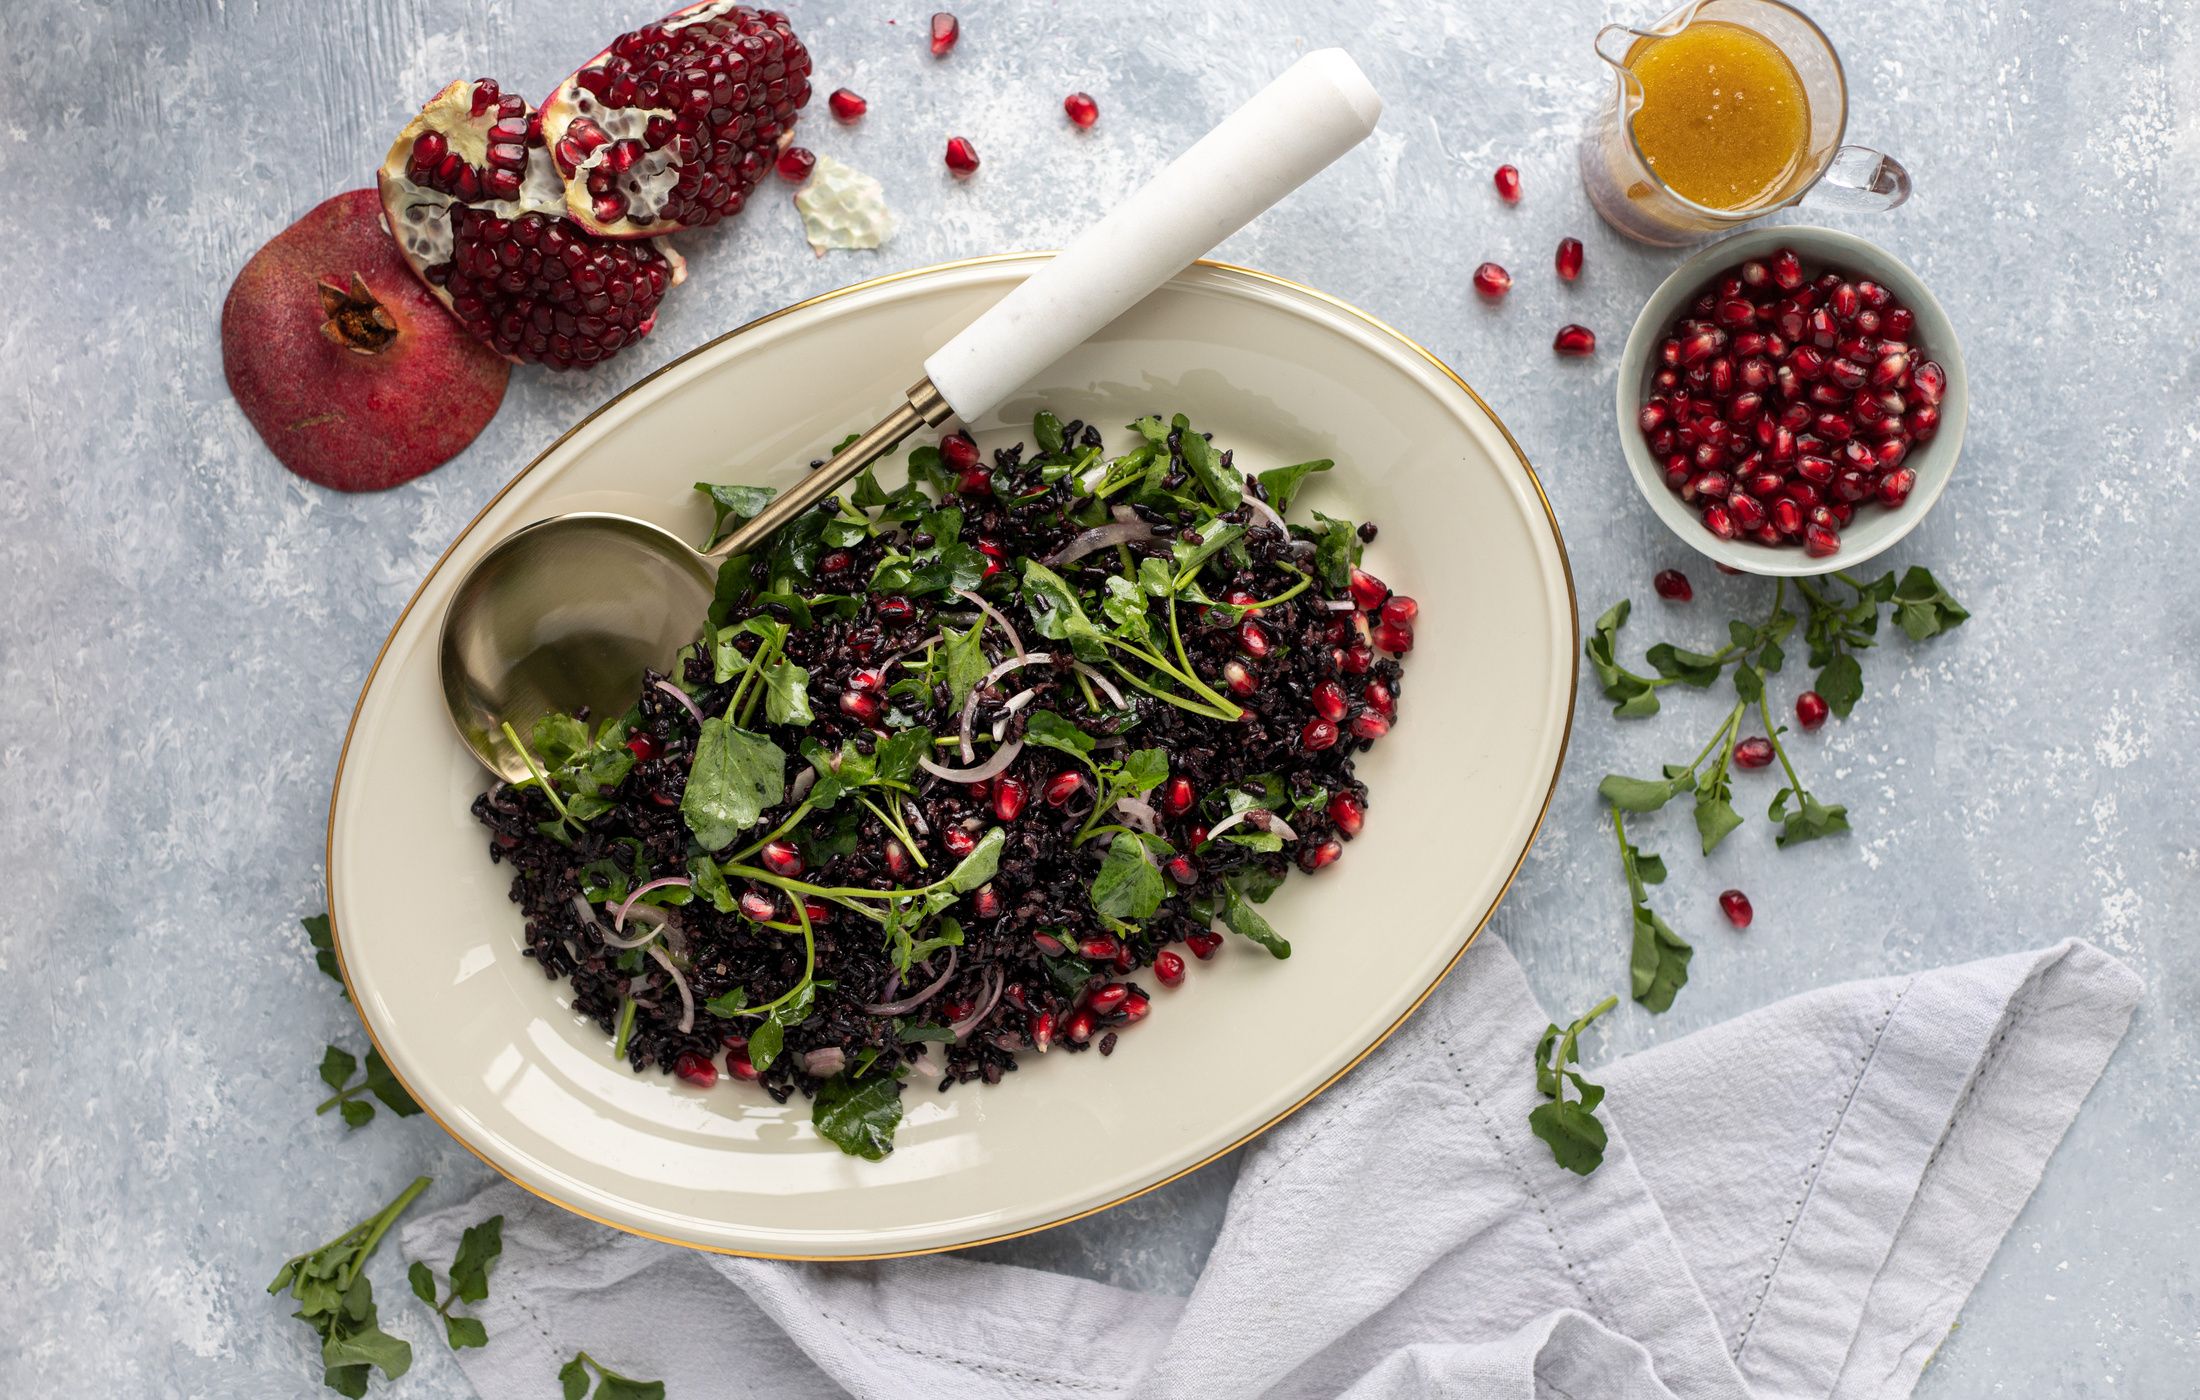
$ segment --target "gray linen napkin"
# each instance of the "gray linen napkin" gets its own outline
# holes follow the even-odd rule
[[[707,1256],[623,1235],[572,1217],[504,1183],[404,1230],[408,1256],[447,1262],[465,1225],[502,1211],[505,1249],[483,1316],[493,1341],[459,1359],[485,1400],[540,1400],[577,1346],[626,1371],[667,1381],[669,1396],[1157,1397],[1441,1395],[1465,1400],[1870,1397],[1908,1394],[2125,1029],[2142,986],[2125,966],[2082,943],[1808,993],[1602,1068],[1611,1141],[1602,1167],[1585,1180],[1559,1169],[1529,1130],[1532,1046],[1546,1021],[1508,950],[1486,935],[1410,1024],[1335,1089],[1249,1148],[1210,1262],[1189,1298],[1159,1297],[1016,1267],[938,1257],[868,1264],[800,1265]],[[1779,1075],[1734,1075],[1735,1064],[1782,1065]]]

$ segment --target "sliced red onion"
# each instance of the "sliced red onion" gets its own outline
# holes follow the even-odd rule
[[[914,833],[919,836],[929,836],[930,830],[918,804],[914,801],[905,797],[902,802],[903,810]]]
[[[805,797],[817,781],[818,773],[814,766],[805,766],[790,783],[787,792],[787,800],[798,803]]]
[[[998,742],[1004,738],[1009,720],[1012,716],[1028,706],[1036,696],[1036,687],[1020,692],[1004,703],[1002,713],[995,721],[992,730],[993,737]]]
[[[1129,703],[1117,687],[1095,668],[1083,662],[1072,662],[1073,669],[1088,678],[1106,695],[1119,710],[1129,708]]]
[[[625,921],[642,896],[656,889],[675,886],[692,889],[692,880],[686,877],[665,877],[647,882],[634,890],[615,912],[614,929],[622,932]]]
[[[1021,738],[1005,743],[985,762],[974,767],[959,769],[948,768],[934,763],[927,757],[919,757],[919,765],[929,773],[946,780],[963,783],[975,783],[987,781],[1004,771],[1012,764],[1025,745]]]
[[[686,979],[662,948],[650,947],[648,955],[661,965],[672,980],[681,997],[682,1013],[677,1029],[683,1034],[691,1032],[694,1026],[695,1004],[692,992]]]
[[[1154,809],[1142,799],[1135,797],[1125,797],[1114,803],[1114,810],[1124,815],[1129,825],[1143,833],[1152,834],[1158,830],[1159,818]]]
[[[943,640],[943,633],[936,632],[914,644],[895,651],[867,668],[883,675],[887,668],[904,657],[926,649]]]
[[[1018,659],[1025,658],[1025,648],[1019,634],[1004,614],[975,592],[958,590],[956,595],[975,605],[1005,633]]]
[[[626,949],[636,948],[653,941],[669,921],[669,917],[664,910],[653,906],[640,906],[632,912],[633,921],[642,926],[642,931],[630,937],[611,933],[607,931],[602,934],[602,942],[607,948]]]
[[[976,708],[985,689],[1001,677],[1024,666],[1035,664],[1050,664],[1053,659],[1050,653],[1032,652],[999,664],[973,685],[964,705],[960,719],[960,753],[965,765],[975,760],[972,732]],[[920,764],[942,777],[955,776],[920,759]]]
[[[1098,550],[1121,544],[1146,542],[1154,538],[1153,527],[1142,520],[1116,521],[1086,530],[1074,537],[1062,548],[1042,561],[1050,566],[1074,562]]]
[[[576,893],[572,898],[572,906],[580,922],[589,929],[600,936],[605,931],[597,920],[595,909],[583,895]]]
[[[1232,814],[1218,822],[1208,831],[1206,839],[1210,842],[1223,835],[1232,827],[1246,821],[1256,813],[1262,818],[1266,819],[1271,827],[1277,823],[1273,815],[1265,809],[1249,807]],[[1256,830],[1260,823],[1255,822]]]
[[[1254,511],[1267,519],[1279,533],[1288,537],[1288,529],[1281,515],[1268,504],[1254,495],[1252,479],[1247,478],[1243,484],[1243,499]]]
[[[804,1052],[803,1065],[806,1072],[820,1078],[829,1078],[837,1074],[846,1066],[845,1050],[837,1046],[828,1046]]]
[[[1110,519],[1120,523],[1129,523],[1139,518],[1132,506],[1127,503],[1118,503],[1110,508]]]
[[[965,1040],[973,1029],[991,1013],[1000,1000],[1005,984],[1005,976],[997,965],[989,970],[989,990],[974,1011],[950,1027],[957,1042]]]
[[[957,965],[959,949],[950,947],[944,970],[927,986],[915,993],[895,1000],[862,1006],[864,1012],[878,1016],[896,1016],[903,1015],[928,1001],[947,985],[953,976]]]
[[[1318,600],[1318,606],[1323,609],[1340,613],[1351,612],[1356,609],[1356,605],[1350,598],[1344,599],[1326,599]]]
[[[1298,834],[1281,816],[1270,813],[1269,830],[1286,841],[1294,841],[1299,839]]]
[[[656,687],[672,697],[685,707],[699,725],[703,722],[704,716],[698,705],[683,689],[669,680],[659,680],[654,683]]]

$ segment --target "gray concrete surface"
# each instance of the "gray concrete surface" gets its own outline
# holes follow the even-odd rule
[[[441,1201],[478,1187],[487,1171],[424,1118],[346,1133],[310,1112],[321,1043],[361,1040],[350,1013],[312,966],[295,918],[319,909],[326,788],[356,686],[403,600],[448,539],[502,481],[584,411],[666,359],[764,310],[868,275],[986,251],[1055,245],[1305,47],[1347,43],[1391,100],[1382,132],[1319,185],[1225,247],[1225,256],[1317,285],[1392,321],[1451,361],[1498,409],[1539,467],[1567,534],[1586,617],[1630,593],[1653,629],[1707,639],[1763,589],[1701,568],[1637,503],[1615,447],[1609,381],[1627,322],[1677,254],[1630,247],[1597,225],[1571,173],[1572,137],[1604,91],[1588,43],[1599,22],[1650,15],[1583,4],[967,2],[961,50],[935,64],[916,9],[804,0],[794,6],[822,80],[872,99],[859,129],[816,118],[805,137],[883,178],[903,228],[879,253],[813,258],[783,195],[685,246],[697,269],[647,344],[594,374],[515,373],[504,410],[468,454],[418,484],[376,497],[335,496],[291,479],[267,455],[224,392],[214,326],[226,284],[260,241],[327,194],[363,183],[408,110],[449,78],[488,74],[535,93],[651,7],[545,0],[202,3],[12,0],[0,13],[14,96],[0,115],[0,414],[12,439],[0,501],[0,825],[10,899],[0,930],[0,1241],[0,1377],[24,1394],[265,1396],[317,1394],[303,1329],[260,1290],[277,1261],[428,1171]],[[1819,791],[1849,804],[1857,834],[1778,855],[1758,820],[1708,862],[1681,856],[1683,819],[1644,822],[1644,841],[1677,858],[1659,903],[1698,944],[1694,980],[1670,1015],[1609,1017],[1594,1057],[1645,1046],[1805,987],[2084,936],[2132,962],[2151,988],[2130,1035],[1921,1386],[1925,1396],[2189,1395],[2200,1354],[2200,1163],[2193,1150],[2200,989],[2195,472],[2200,43],[2179,0],[2037,6],[1990,2],[1822,7],[1851,68],[1857,139],[1881,141],[1912,164],[1918,196],[1894,216],[1829,219],[1883,241],[1931,282],[1965,332],[1975,403],[1964,467],[1944,503],[1890,562],[1931,564],[1977,616],[1951,639],[1874,653],[1857,715],[1799,746]],[[1713,701],[1687,696],[1650,727],[1620,728],[1586,690],[1569,766],[1541,842],[1496,922],[1553,1008],[1579,1008],[1624,982],[1625,905],[1593,792],[1598,775],[1690,751]],[[1115,1212],[989,1253],[1159,1290],[1187,1288],[1220,1215],[1228,1163]],[[468,1391],[385,1256],[376,1269],[391,1325],[423,1345],[397,1395],[458,1397]],[[1680,613],[1650,602],[1649,574],[1673,563],[1694,575],[1700,601]],[[1478,304],[1466,276],[1485,257],[1510,265],[1520,284],[1502,307]],[[1576,319],[1604,338],[1594,361],[1554,361],[1551,330]],[[1737,936],[1718,922],[1712,896],[1732,884],[1754,896],[1757,927]],[[1565,290],[1547,272],[1561,234],[1587,240],[1588,274]],[[947,133],[973,138],[985,168],[958,186],[938,162]],[[1076,136],[1058,106],[1072,88],[1099,97],[1100,126]],[[1526,202],[1499,206],[1488,173],[1503,160],[1526,172]]]

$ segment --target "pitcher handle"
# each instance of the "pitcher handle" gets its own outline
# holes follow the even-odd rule
[[[1808,196],[1808,202],[1821,207],[1852,212],[1875,212],[1889,210],[1907,201],[1913,189],[1908,171],[1892,157],[1866,146],[1841,146]]]

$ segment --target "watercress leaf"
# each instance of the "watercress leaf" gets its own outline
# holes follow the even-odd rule
[[[712,627],[722,626],[740,607],[754,587],[754,557],[745,553],[732,556],[718,567],[714,585],[713,600],[706,615]]]
[[[1656,693],[1645,680],[1628,671],[1617,663],[1618,632],[1625,625],[1631,610],[1631,600],[1622,599],[1605,611],[1593,625],[1591,636],[1584,645],[1584,652],[1606,698],[1616,701],[1614,715],[1620,718],[1645,717],[1659,712],[1660,703]]]
[[[920,758],[929,754],[933,746],[932,735],[922,727],[899,730],[876,744],[872,757],[872,783],[889,785],[909,783],[918,771]]]
[[[322,1344],[322,1362],[331,1370],[353,1366],[379,1368],[387,1380],[395,1380],[409,1371],[412,1355],[410,1344],[387,1333],[372,1323],[371,1287],[362,1275],[345,1295],[346,1314],[358,1317],[352,1310],[361,1306],[353,1301],[355,1297],[367,1298],[358,1330],[333,1330]]]
[[[746,1050],[753,1067],[761,1072],[770,1068],[783,1048],[785,1027],[775,1012],[758,1023],[749,1034]]]
[[[1090,898],[1095,911],[1106,917],[1133,922],[1150,918],[1166,895],[1166,883],[1142,836],[1127,832],[1116,835],[1091,885]]]
[[[1755,703],[1763,697],[1764,687],[1762,675],[1747,662],[1737,665],[1733,678],[1736,694],[1746,703]]]
[[[377,1049],[370,1048],[365,1056],[366,1088],[400,1118],[418,1115],[422,1110],[391,1072]]]
[[[1169,427],[1159,417],[1148,415],[1137,420],[1129,426],[1136,431],[1155,449],[1166,449]]]
[[[324,1374],[324,1386],[350,1400],[359,1400],[367,1394],[372,1368],[363,1364],[329,1367]]]
[[[1686,984],[1693,948],[1673,932],[1664,920],[1639,903],[1634,909],[1633,936],[1630,971],[1633,998],[1656,1014],[1669,1009],[1678,990]]]
[[[902,1117],[901,1084],[897,1078],[883,1076],[852,1082],[842,1075],[826,1082],[813,1100],[813,1125],[820,1134],[846,1154],[878,1162],[892,1151],[894,1133]]]
[[[776,488],[739,485],[716,485],[698,482],[694,489],[706,495],[714,508],[714,521],[710,538],[713,544],[726,534],[730,525],[736,526],[756,516],[765,508],[777,493]]]
[[[1175,573],[1169,563],[1156,556],[1148,555],[1140,559],[1138,570],[1138,580],[1141,590],[1155,598],[1166,598],[1175,591]]]
[[[556,1376],[561,1386],[562,1400],[585,1400],[589,1382],[588,1372],[580,1358],[576,1356],[561,1367]]]
[[[945,890],[954,894],[967,893],[990,881],[997,871],[1005,838],[1005,832],[998,826],[989,829],[972,850],[957,863],[945,879]]]
[[[807,693],[808,670],[785,660],[770,665],[761,673],[765,690],[764,708],[767,722],[780,725],[809,725],[814,719]]]
[[[942,1025],[924,1025],[901,1022],[896,1027],[897,1039],[906,1044],[931,1043],[956,1044],[956,1036],[950,1027]]]
[[[1638,851],[1633,854],[1632,861],[1638,879],[1646,885],[1662,885],[1667,878],[1668,872],[1662,857],[1655,853]]]
[[[868,510],[887,505],[892,499],[878,481],[872,469],[866,468],[858,475],[852,495],[852,504],[859,509]]]
[[[1228,510],[1237,508],[1243,496],[1242,478],[1223,453],[1218,452],[1207,439],[1187,427],[1179,436],[1179,451],[1190,474],[1218,509]]]
[[[1102,611],[1113,625],[1117,634],[1133,644],[1151,649],[1154,642],[1147,611],[1146,595],[1140,585],[1120,575],[1111,575],[1105,580],[1106,596],[1102,602]]]
[[[1317,540],[1315,567],[1325,586],[1333,592],[1345,589],[1348,585],[1351,570],[1360,563],[1363,549],[1354,522],[1330,517],[1316,510],[1314,514],[1321,527]]]
[[[680,808],[691,832],[706,851],[721,849],[758,821],[763,811],[780,803],[784,798],[786,754],[767,737],[737,728],[721,717],[711,716],[701,725],[695,754]]]
[[[1656,643],[1646,651],[1645,658],[1661,676],[1677,679],[1693,688],[1706,688],[1715,683],[1723,667],[1723,662],[1715,656],[1678,648],[1669,643]]]
[[[1548,1024],[1537,1044],[1534,1056],[1537,1090],[1548,1097],[1558,1097],[1561,1093],[1559,1067],[1551,1061],[1552,1049],[1561,1042],[1562,1028],[1554,1022]]]
[[[348,1129],[356,1129],[372,1121],[376,1112],[372,1103],[358,1099],[350,1099],[342,1102],[338,1107],[342,1119]]]
[[[1912,641],[1922,641],[1958,626],[1970,616],[1923,566],[1913,566],[1906,570],[1900,582],[1892,591],[1897,620]]]
[[[1693,790],[1695,785],[1694,773],[1684,770],[1678,777],[1669,775],[1659,781],[1609,773],[1599,784],[1598,793],[1608,802],[1625,812],[1649,812],[1658,810],[1679,793]]]
[[[1234,877],[1232,883],[1251,901],[1256,904],[1263,903],[1284,883],[1285,873],[1256,866]]]
[[[1307,476],[1314,473],[1330,471],[1334,464],[1331,459],[1318,459],[1259,473],[1258,480],[1267,493],[1270,503],[1279,515],[1286,513]]]
[[[316,966],[328,977],[342,985],[343,979],[334,950],[333,931],[329,914],[323,913],[300,920],[308,934],[310,942],[315,951]],[[348,988],[343,993],[348,1000]]]
[[[822,550],[822,536],[827,517],[819,511],[804,511],[773,535],[768,571],[773,591],[797,591],[796,584],[810,584],[814,579],[816,562]]]
[[[1061,751],[1082,759],[1088,758],[1097,741],[1070,721],[1050,710],[1033,710],[1028,714],[1024,737],[1027,744]]]
[[[712,907],[721,913],[733,913],[736,907],[736,899],[722,870],[708,854],[698,854],[689,860],[687,867],[695,892],[709,901]]]
[[[349,1081],[357,1066],[356,1058],[338,1047],[331,1045],[326,1048],[319,1070],[320,1077],[332,1089],[341,1091]]]
[[[1037,445],[1043,452],[1051,454],[1063,451],[1065,446],[1064,428],[1060,419],[1051,412],[1041,409],[1035,416],[1033,426],[1033,436]]]
[[[1623,700],[1613,711],[1615,718],[1639,718],[1657,714],[1660,708],[1660,701],[1655,692],[1643,687]]]
[[[941,654],[945,680],[950,690],[950,712],[959,713],[971,691],[991,667],[982,645],[983,621],[973,622],[966,631],[958,632],[951,627],[943,627]]]
[[[704,1009],[712,1015],[730,1020],[745,1010],[750,1002],[745,988],[737,986],[704,1002]]]
[[[1234,882],[1223,886],[1221,918],[1231,931],[1259,945],[1277,959],[1286,959],[1292,954],[1290,945],[1243,896]]]
[[[1159,748],[1148,748],[1132,751],[1122,761],[1120,767],[1107,776],[1111,792],[1115,797],[1140,795],[1153,789],[1168,778],[1169,764],[1167,752]]]
[[[1708,856],[1723,840],[1726,836],[1742,824],[1742,819],[1724,794],[1723,783],[1716,796],[1699,789],[1694,806],[1694,820],[1700,836],[1702,854]]]
[[[1587,1105],[1581,1102],[1553,1101],[1538,1106],[1529,1113],[1531,1132],[1549,1145],[1554,1159],[1560,1166],[1585,1177],[1600,1165],[1608,1142],[1607,1131]]]
[[[431,1307],[435,1305],[437,1291],[432,1272],[426,1262],[414,1261],[410,1266],[407,1274],[409,1285],[415,1296]]]
[[[1242,526],[1210,519],[1198,523],[1189,533],[1198,536],[1197,542],[1189,541],[1182,532],[1170,547],[1176,567],[1175,580],[1190,581],[1213,556],[1238,540],[1244,531]]]
[[[1040,635],[1051,640],[1067,640],[1079,656],[1089,661],[1105,654],[1105,638],[1084,611],[1073,589],[1057,574],[1035,559],[1027,559],[1024,566],[1023,597]]]
[[[1835,715],[1846,718],[1863,694],[1861,665],[1853,655],[1845,652],[1835,656],[1820,669],[1813,684]]]
[[[445,1321],[447,1344],[452,1350],[486,1346],[488,1339],[485,1325],[476,1318],[446,1314]]]
[[[449,1272],[456,1297],[470,1303],[478,1303],[488,1296],[488,1273],[501,1255],[504,1217],[499,1214],[465,1229]]]
[[[1844,806],[1823,804],[1806,791],[1798,794],[1798,805],[1795,811],[1786,814],[1782,822],[1782,829],[1776,837],[1776,845],[1783,848],[1795,844],[1850,831]]]

